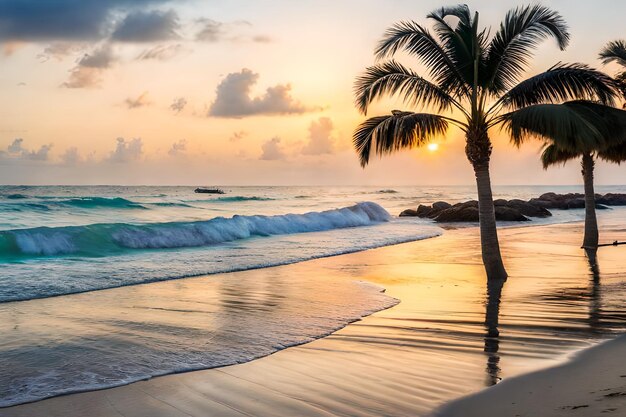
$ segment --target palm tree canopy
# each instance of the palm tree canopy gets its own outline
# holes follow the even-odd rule
[[[603,63],[607,64],[611,62],[615,62],[625,67],[626,67],[626,41],[622,40],[616,40],[608,43],[603,49],[600,53],[600,57]]]
[[[585,101],[571,101],[560,104],[542,104],[529,106],[503,115],[499,118],[510,135],[512,142],[518,146],[530,138],[548,139],[561,149],[570,152],[592,152],[626,142],[626,111],[596,103]]]
[[[626,161],[626,142],[619,144],[602,149],[597,152],[597,156],[601,159],[605,161],[619,164]]]
[[[467,5],[439,8],[426,16],[433,24],[432,31],[414,21],[404,21],[396,24],[387,30],[375,51],[378,63],[368,68],[355,82],[356,107],[365,115],[372,103],[386,96],[398,96],[407,106],[433,108],[438,112],[449,111],[461,117],[457,118],[419,112],[398,112],[388,116],[371,118],[359,126],[354,134],[354,144],[363,166],[368,163],[372,150],[381,155],[409,146],[419,146],[427,142],[434,135],[444,133],[450,123],[466,131],[484,131],[502,121],[498,115],[504,109],[513,110],[533,105],[585,99],[612,106],[618,93],[616,82],[604,74],[582,64],[559,64],[538,75],[520,83],[520,78],[527,69],[534,51],[541,42],[549,38],[556,40],[558,47],[563,50],[567,45],[570,37],[566,23],[558,13],[544,6],[534,5],[514,8],[507,13],[492,37],[486,29],[479,29],[479,13],[472,13]],[[426,74],[420,74],[394,60],[394,56],[401,51],[418,60],[427,70]],[[428,121],[432,124],[415,123],[411,131],[401,119]]]
[[[581,156],[581,152],[576,152],[564,150],[558,147],[554,144],[548,144],[544,148],[540,158],[542,162],[543,168],[546,169],[551,165],[564,164],[570,160],[579,158]]]

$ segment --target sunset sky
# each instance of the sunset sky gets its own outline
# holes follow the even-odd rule
[[[405,184],[472,184],[474,175],[463,153],[463,136],[452,128],[436,150],[425,148],[374,161],[363,171],[351,147],[351,134],[363,117],[354,107],[352,90],[355,77],[374,62],[373,50],[385,29],[398,20],[411,19],[427,24],[425,15],[436,7],[450,4],[441,0],[381,1],[336,0],[332,1],[140,0],[0,0],[0,92],[0,184],[218,184],[222,185],[301,184]],[[624,38],[624,0],[572,1],[543,1],[561,13],[570,26],[572,39],[567,51],[560,51],[553,40],[545,42],[539,49],[529,74],[547,69],[558,61],[587,63],[614,75],[617,67],[602,67],[596,56],[608,41]],[[544,172],[538,160],[539,142],[518,149],[509,144],[504,132],[494,131],[493,175],[495,184],[577,184],[581,182],[578,163]],[[526,2],[485,0],[468,2],[471,9],[480,11],[481,26],[498,24],[508,9]],[[597,184],[624,184],[626,168],[598,163]],[[394,100],[378,103],[368,115],[409,108]],[[403,57],[402,62],[420,69],[411,58]]]

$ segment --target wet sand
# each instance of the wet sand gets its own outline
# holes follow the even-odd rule
[[[582,224],[561,225],[505,229],[501,231],[501,242],[510,277],[504,285],[487,288],[478,250],[480,246],[476,229],[452,230],[438,238],[270,269],[229,274],[233,280],[244,275],[254,277],[269,271],[284,282],[320,277],[333,280],[364,280],[385,287],[388,295],[401,300],[400,304],[367,317],[327,337],[250,362],[226,367],[160,377],[112,389],[69,395],[0,410],[0,416],[90,416],[302,416],[426,416],[443,404],[521,374],[561,363],[573,352],[593,345],[626,330],[626,273],[623,267],[624,249],[610,247],[599,250],[596,264],[591,265],[579,248]],[[624,230],[620,223],[603,223],[602,240],[609,241],[622,237]],[[111,309],[116,308],[112,291],[92,293]],[[68,297],[57,302],[71,303],[73,298]],[[159,289],[159,283],[146,286]],[[180,295],[173,291],[169,296],[173,298]]]

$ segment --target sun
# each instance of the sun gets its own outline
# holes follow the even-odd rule
[[[439,148],[439,144],[435,143],[430,143],[427,145],[427,149],[432,152],[434,152],[438,150]]]

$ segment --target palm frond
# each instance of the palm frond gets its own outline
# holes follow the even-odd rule
[[[542,153],[540,157],[544,169],[546,169],[551,165],[564,164],[570,160],[579,158],[583,154],[580,152],[576,152],[562,149],[558,147],[554,144],[550,144],[545,146]]]
[[[530,5],[523,7],[518,7],[507,12],[504,20],[500,25],[498,32],[494,36],[489,45],[485,64],[488,82],[485,86],[496,93],[512,87],[527,67],[533,51],[540,42],[551,37],[556,40],[560,49],[564,50],[570,39],[567,26],[561,15],[547,7],[540,5]]]
[[[439,41],[434,38],[427,29],[412,21],[404,21],[394,25],[386,31],[375,51],[376,59],[383,59],[395,55],[398,51],[403,50],[417,57],[428,68],[429,73],[440,87],[451,92],[458,92],[462,87],[464,80],[455,64],[448,55],[446,50]]]
[[[468,5],[456,5],[458,6],[441,7],[428,14],[427,18],[434,20],[434,29],[437,34],[444,49],[461,73],[464,73],[464,78],[466,83],[471,83],[472,79],[472,74],[468,74],[467,68],[473,69],[472,43],[472,21],[470,11]],[[455,28],[454,28],[444,19],[449,16],[453,16],[459,18]]]
[[[453,6],[445,6],[437,9],[428,14],[427,18],[433,19],[439,22],[444,21],[445,17],[452,16],[459,18],[459,24],[470,27],[472,26],[472,22],[471,15],[469,7],[465,4],[460,4]]]
[[[604,137],[607,146],[614,146],[626,142],[626,111],[617,108],[583,100],[579,100],[565,103],[563,104],[574,110],[591,123],[595,125],[598,130]]]
[[[606,126],[602,120],[590,114],[583,108],[579,108],[569,103],[564,104],[540,104],[530,106],[502,115],[500,119],[515,145],[519,146],[525,141],[532,138],[546,139],[554,143],[561,149],[572,152],[590,151],[605,145],[608,135]]]
[[[617,82],[619,90],[621,91],[623,98],[625,101],[623,104],[623,108],[626,109],[626,71],[615,76],[615,81]]]
[[[395,61],[391,60],[368,68],[363,75],[357,78],[355,85],[356,105],[363,114],[367,113],[368,106],[375,100],[385,95],[392,95],[397,94],[401,96],[406,104],[413,106],[420,104],[428,106],[432,105],[437,107],[439,111],[450,109],[454,100],[448,93],[429,81],[421,77],[410,69]]]
[[[615,62],[623,66],[626,66],[626,41],[622,40],[616,40],[608,43],[603,49],[600,53],[600,57],[603,63],[607,64],[611,62]]]
[[[626,161],[626,143],[620,144],[608,147],[597,152],[598,157],[605,161],[614,163],[619,164]]]
[[[353,144],[359,156],[361,167],[368,164],[372,150],[380,156],[388,154],[402,149],[418,147],[426,143],[431,138],[445,133],[449,123],[441,116],[433,114],[393,111],[391,115],[373,117],[360,124],[353,134]]]
[[[613,105],[615,96],[619,95],[617,83],[611,77],[584,64],[557,64],[546,71],[521,82],[504,94],[498,102],[512,108],[520,108],[536,104],[562,102],[568,100],[586,100],[597,101],[606,105]]]

